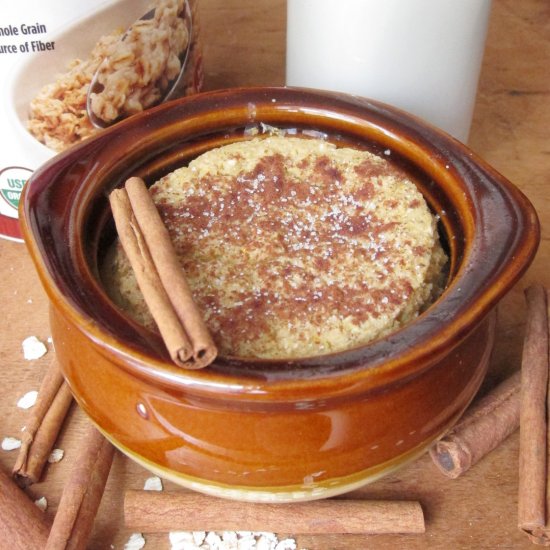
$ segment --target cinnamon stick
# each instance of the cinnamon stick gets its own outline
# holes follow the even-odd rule
[[[126,492],[124,504],[125,525],[129,528],[142,532],[165,532],[173,530],[195,531],[200,530],[222,531],[228,530],[272,531],[282,533],[307,534],[334,533],[342,534],[425,533],[424,515],[420,504],[414,501],[376,501],[332,499],[282,505],[278,504],[235,502],[228,506],[227,501],[190,492],[167,492],[163,493],[130,490]]]
[[[430,456],[439,470],[449,478],[457,478],[495,448],[519,427],[520,405],[520,370],[500,384],[467,411],[451,432],[434,444],[430,450]]]
[[[22,433],[22,442],[20,450],[12,471],[13,476],[18,484],[23,487],[39,481],[41,474],[57,438],[72,402],[72,395],[63,378],[56,359],[54,358],[49,365],[38,393],[37,401],[31,411],[31,416]]]
[[[109,197],[120,241],[127,255],[146,303],[157,325],[173,361],[184,368],[202,368],[211,363],[217,355],[216,347],[196,306],[168,233],[144,183],[140,178],[130,178],[123,189],[115,189]]]
[[[114,455],[114,447],[100,434],[96,428],[90,425],[84,439],[84,445],[76,458],[75,463],[64,489],[45,548],[47,550],[81,550],[85,549],[104,490],[112,463]]]
[[[536,543],[550,546],[550,526],[548,520],[547,492],[548,488],[548,428],[547,415],[548,411],[549,355],[548,317],[547,294],[542,286],[536,285],[528,288],[525,293],[527,304],[527,313],[526,332],[522,357],[520,431],[519,483],[518,508],[518,526]]]
[[[2,547],[8,547],[14,550],[44,550],[50,528],[50,524],[45,515],[12,480],[7,474],[0,470],[0,532],[2,539]]]
[[[176,313],[186,331],[192,346],[194,359],[209,363],[215,358],[215,345],[200,313],[193,299],[191,290],[188,285],[174,249],[168,232],[165,226],[145,184],[142,179],[134,177],[128,179],[125,186],[134,213],[141,228],[145,228],[143,234],[159,276],[165,289],[169,289],[168,295]]]

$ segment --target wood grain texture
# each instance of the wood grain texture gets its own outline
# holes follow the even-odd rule
[[[469,143],[474,150],[524,191],[536,207],[543,222],[541,247],[531,269],[500,305],[496,346],[482,393],[512,373],[520,365],[525,311],[523,289],[536,281],[550,287],[550,233],[545,221],[550,214],[550,42],[550,3],[546,0],[494,0],[485,58],[479,85],[478,99]],[[517,432],[458,480],[450,480],[439,474],[428,456],[357,492],[362,498],[419,500],[422,504],[426,519],[426,533],[421,535],[311,535],[298,537],[298,547],[313,550],[387,549],[404,548],[415,550],[459,548],[463,549],[534,548],[517,527],[518,437]],[[204,46],[205,89],[213,89],[244,85],[284,85],[285,37],[285,0],[200,0],[201,30]],[[49,336],[47,301],[23,245],[0,240],[0,258],[3,284],[0,289],[3,326],[0,379],[0,437],[17,435],[29,413],[16,407],[17,399],[29,390],[37,389],[50,357],[28,362],[23,359],[21,343],[26,336],[35,335],[44,340]],[[131,533],[123,527],[123,498],[125,489],[141,489],[149,473],[118,454],[113,464],[89,549],[122,548]],[[35,499],[46,494],[49,504],[46,515],[52,519],[83,436],[85,424],[81,413],[75,406],[56,446],[65,449],[65,456],[60,463],[47,465],[45,481],[32,486],[27,492]],[[170,545],[165,535],[146,535],[146,550],[168,549]],[[0,451],[0,464],[6,472],[11,470],[17,453]],[[165,483],[166,489],[175,489],[173,485]]]

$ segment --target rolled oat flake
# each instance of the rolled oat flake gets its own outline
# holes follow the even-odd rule
[[[202,84],[202,58],[198,39],[199,31],[195,0],[27,0],[3,4],[0,26],[0,73],[4,76],[0,86],[0,119],[2,128],[0,154],[0,237],[21,241],[18,219],[18,208],[22,190],[33,171],[48,159],[125,118],[159,104],[171,90],[170,99],[199,92]],[[93,78],[95,87],[88,93]]]

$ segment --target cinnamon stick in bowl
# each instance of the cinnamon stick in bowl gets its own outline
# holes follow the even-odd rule
[[[141,178],[133,177],[128,179],[123,189],[115,189],[109,196],[113,215],[120,241],[129,260],[146,303],[158,327],[162,337],[173,361],[181,367],[196,369],[205,367],[215,359],[217,350],[199,311],[194,302],[182,268],[179,263],[168,233],[145,184]]]

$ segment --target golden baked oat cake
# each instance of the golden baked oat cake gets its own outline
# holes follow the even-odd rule
[[[418,189],[404,172],[384,158],[351,148],[338,148],[324,140],[282,136],[271,136],[232,144],[209,151],[155,183],[150,191],[167,227],[195,297],[222,355],[270,358],[294,358],[321,355],[361,345],[397,329],[427,307],[442,290],[446,258],[439,241],[436,220]],[[104,262],[102,276],[109,293],[117,304],[142,324],[154,326],[122,248],[115,242]]]

